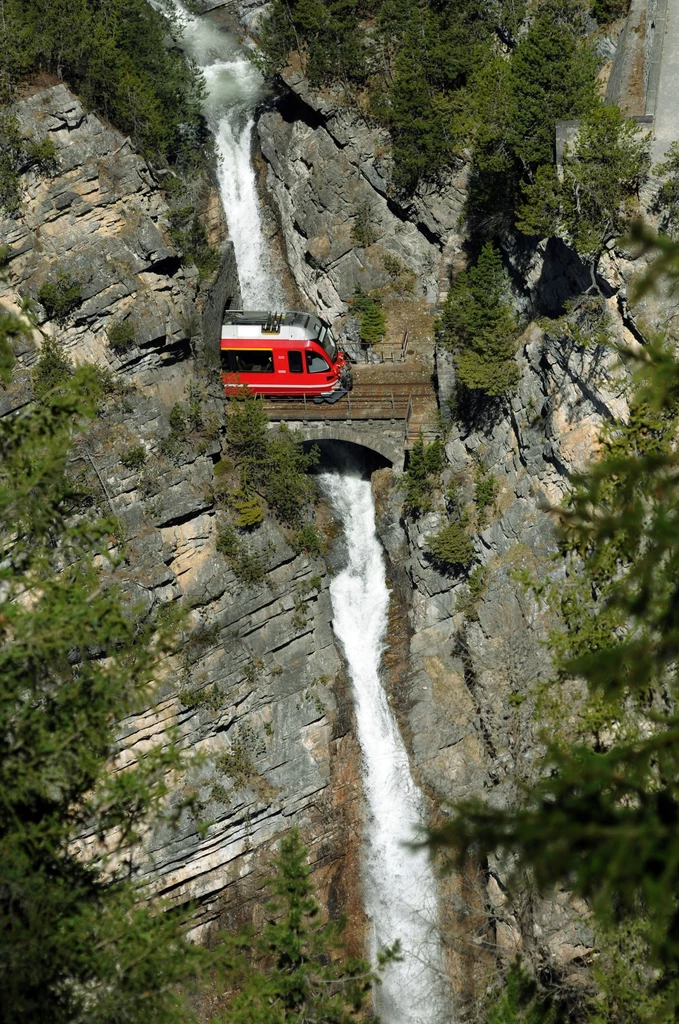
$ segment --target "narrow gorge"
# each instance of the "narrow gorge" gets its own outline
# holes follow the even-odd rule
[[[60,352],[69,373],[82,364],[100,368],[105,387],[94,417],[74,438],[66,469],[78,486],[77,523],[96,513],[111,521],[112,578],[141,623],[180,608],[179,641],[164,655],[154,696],[119,723],[108,769],[118,783],[156,747],[197,755],[188,768],[165,775],[167,816],[143,831],[143,843],[130,855],[129,874],[170,908],[191,908],[190,939],[213,949],[220,933],[267,926],[270,869],[284,836],[298,826],[323,915],[346,922],[346,952],[373,961],[398,940],[401,957],[387,965],[371,996],[381,1024],[519,1024],[524,1010],[501,985],[520,962],[548,998],[543,1019],[587,1022],[611,963],[591,904],[569,883],[539,886],[514,855],[469,849],[459,863],[446,845],[425,845],[431,830],[446,829],[459,802],[479,800],[493,812],[510,810],[543,777],[545,748],[552,738],[579,734],[584,684],[568,679],[553,702],[554,639],[562,625],[553,595],[570,593],[583,566],[562,556],[558,510],[614,430],[636,423],[629,365],[618,358],[660,332],[676,346],[676,297],[658,288],[635,294],[654,252],[618,233],[602,242],[595,261],[562,232],[525,234],[495,210],[476,223],[469,210],[499,184],[476,159],[481,146],[505,169],[506,146],[478,131],[435,174],[406,189],[398,177],[401,138],[424,127],[385,120],[374,79],[313,80],[314,43],[290,20],[287,58],[266,77],[252,53],[264,53],[266,16],[284,9],[312,22],[316,8],[281,3],[154,0],[169,50],[189,56],[205,80],[193,145],[203,164],[156,161],[55,71],[33,73],[11,99],[21,138],[50,144],[50,160],[23,159],[20,206],[0,207],[0,313],[30,318],[30,329],[12,340],[13,369],[0,391],[0,416],[9,422],[41,402],[36,385],[44,352]],[[387,411],[360,412],[358,387],[335,404],[266,402],[270,444],[293,436],[315,497],[287,521],[264,487],[243,486],[241,453],[229,427],[237,399],[225,401],[219,349],[224,309],[273,311],[298,308],[326,316],[369,394],[384,392]],[[469,282],[491,248],[500,269],[503,343],[510,334],[512,385],[461,399],[461,350],[446,337],[449,295]],[[593,55],[586,74],[622,90],[625,49],[635,44],[654,68],[658,35],[635,41],[623,14],[604,22],[587,0],[578,30]],[[515,26],[492,32],[493,61],[468,75],[490,134],[500,65],[516,51],[549,0],[532,0]],[[659,208],[660,172],[647,168],[625,210],[641,211],[650,228],[668,227]],[[548,128],[562,184],[577,123],[567,111]],[[202,1023],[223,1012],[225,992],[213,978],[190,1004]],[[478,114],[464,95],[432,104],[457,127]],[[379,47],[379,13],[368,5],[360,23],[370,61]],[[79,852],[95,861],[104,834],[95,819],[78,835]],[[49,285],[79,292],[65,313],[49,302]],[[594,746],[603,751],[617,728],[602,714]],[[625,124],[646,133],[649,115],[631,108]],[[516,157],[505,180],[525,191]],[[628,25],[643,24],[640,0],[632,0]],[[390,50],[389,83],[406,73]],[[562,27],[570,17],[555,0],[552,21]],[[626,1017],[602,1013],[596,1024],[626,1024]],[[278,480],[280,503],[290,498],[289,476]],[[366,321],[375,316],[379,340],[367,340]],[[657,23],[666,8],[652,0]]]

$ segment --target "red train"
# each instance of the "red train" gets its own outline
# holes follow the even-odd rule
[[[266,312],[225,310],[221,337],[221,368],[226,393],[236,385],[246,385],[256,394],[269,397],[294,398],[308,397],[318,401],[334,402],[352,388],[352,380],[348,359],[333,338],[329,323],[316,315],[292,311],[276,314]]]

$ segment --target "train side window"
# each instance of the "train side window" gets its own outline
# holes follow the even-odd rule
[[[238,350],[232,350],[235,357],[235,371],[243,373],[274,373],[274,368],[273,351],[264,349],[246,350],[236,349]]]
[[[329,372],[330,368],[325,359],[319,354],[313,351],[307,351],[306,354],[307,372],[314,373]]]
[[[289,371],[292,373],[302,373],[303,371],[302,353],[299,351],[292,350],[288,352],[288,359]]]
[[[223,373],[236,373],[236,368],[234,353],[232,350],[221,349],[220,354],[221,368]]]

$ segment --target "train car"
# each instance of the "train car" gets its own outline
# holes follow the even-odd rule
[[[225,310],[221,336],[221,366],[226,395],[233,386],[245,385],[256,394],[272,398],[310,398],[317,402],[334,402],[352,388],[349,360],[333,338],[328,321],[316,315],[293,311],[277,314],[267,312]]]

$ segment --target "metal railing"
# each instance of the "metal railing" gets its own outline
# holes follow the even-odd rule
[[[349,421],[353,420],[351,392],[347,392],[343,399],[343,407],[345,411],[345,415],[341,417],[334,413],[332,417],[332,421],[344,420]],[[396,399],[393,389],[389,389],[385,394],[389,399],[391,407],[392,421],[400,418],[398,415]],[[413,396],[411,391],[409,395],[405,418],[406,438],[408,434],[408,425],[413,413]],[[319,420],[329,418],[323,416],[323,407],[314,403],[313,408],[315,414],[311,420]],[[308,404],[306,395],[302,395],[303,405],[303,411],[300,415],[302,422],[308,422]],[[370,416],[361,415],[358,419],[371,419]],[[338,406],[334,405],[332,410],[337,410]]]
[[[405,362],[407,358],[409,345],[409,329],[406,325],[401,343],[396,344],[383,342],[376,345],[360,349],[357,354],[356,362],[372,363],[401,362]]]

